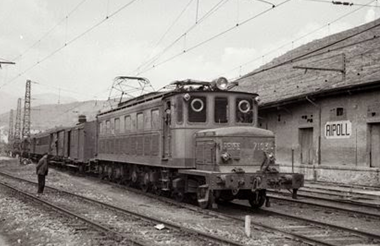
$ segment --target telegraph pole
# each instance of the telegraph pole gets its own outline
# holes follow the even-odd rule
[[[13,129],[14,131],[13,114],[13,109],[11,109],[10,112],[9,124],[8,135],[8,143],[7,147],[8,145],[7,152],[8,150],[11,157],[13,155],[11,154],[13,150],[12,148],[13,144],[14,133]]]
[[[23,123],[22,136],[22,140],[27,139],[25,138],[30,138],[30,127],[31,121],[30,123],[31,111],[31,81],[29,80],[27,80],[26,85],[25,97],[24,106],[24,112]]]
[[[16,115],[15,129],[14,134],[14,149],[15,149],[17,154],[20,154],[21,132],[21,98],[18,98],[18,101]]]
[[[10,112],[9,124],[8,137],[8,143],[11,143],[13,140],[14,134],[13,127],[14,127],[13,123],[14,125],[13,120],[13,109],[11,109]]]
[[[22,134],[21,144],[22,152],[23,153],[21,157],[26,157],[25,154],[29,157],[30,145],[30,130],[31,120],[30,122],[31,114],[31,80],[27,80],[26,83],[25,97],[24,104],[24,110]]]

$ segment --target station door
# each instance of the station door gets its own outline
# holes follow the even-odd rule
[[[373,167],[380,167],[380,124],[371,124],[370,127],[370,166]]]
[[[299,142],[301,150],[301,164],[312,164],[313,162],[313,149],[314,151],[313,144],[313,128],[302,128],[300,129],[299,130]]]

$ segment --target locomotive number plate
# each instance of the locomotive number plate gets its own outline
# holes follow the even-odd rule
[[[253,145],[253,150],[256,151],[264,151],[273,150],[273,146],[272,143],[268,142],[254,142]]]
[[[240,150],[240,143],[238,142],[224,142],[223,145],[223,149],[228,150]]]

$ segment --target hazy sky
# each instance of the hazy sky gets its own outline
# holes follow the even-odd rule
[[[333,5],[322,0],[167,0],[39,0],[0,0],[1,33],[0,46],[0,61],[14,61],[17,65],[3,65],[0,71],[0,91],[17,96],[24,96],[25,80],[30,79],[38,83],[32,85],[32,93],[57,93],[61,87],[61,95],[73,97],[79,100],[106,99],[114,77],[121,75],[137,75],[147,77],[157,89],[175,80],[191,78],[195,79],[210,80],[222,75],[228,78],[234,78],[248,72],[293,48],[312,40],[366,23],[380,17],[380,0],[350,0],[357,5],[349,6]],[[201,43],[230,28],[232,30],[203,44]],[[147,65],[146,61],[158,54],[160,55],[156,61]],[[289,44],[276,52],[266,55],[270,51],[284,44]],[[298,38],[317,29],[321,30],[298,40]],[[215,12],[209,12],[214,6],[218,6]],[[351,12],[354,12],[339,20],[333,21]],[[363,7],[366,3],[374,7]],[[273,9],[270,3],[277,5]],[[170,46],[175,40],[179,41]]]

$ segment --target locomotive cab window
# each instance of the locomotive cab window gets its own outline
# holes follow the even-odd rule
[[[152,130],[156,130],[159,129],[160,125],[160,117],[159,110],[157,109],[153,109],[155,110],[151,110],[151,116]]]
[[[228,121],[228,98],[221,97],[217,97],[216,96],[214,106],[215,104],[214,111],[214,121],[217,123],[227,123]]]
[[[206,122],[206,112],[207,106],[206,97],[203,97],[199,96],[197,97],[193,97],[189,100],[188,105],[188,121],[191,122],[198,122],[196,123],[202,122]]]
[[[183,120],[183,98],[181,97],[177,97],[176,111],[177,113],[177,122],[178,124],[182,124]]]
[[[238,98],[237,97],[236,104],[236,122],[239,123],[253,123],[253,104],[252,99]]]

